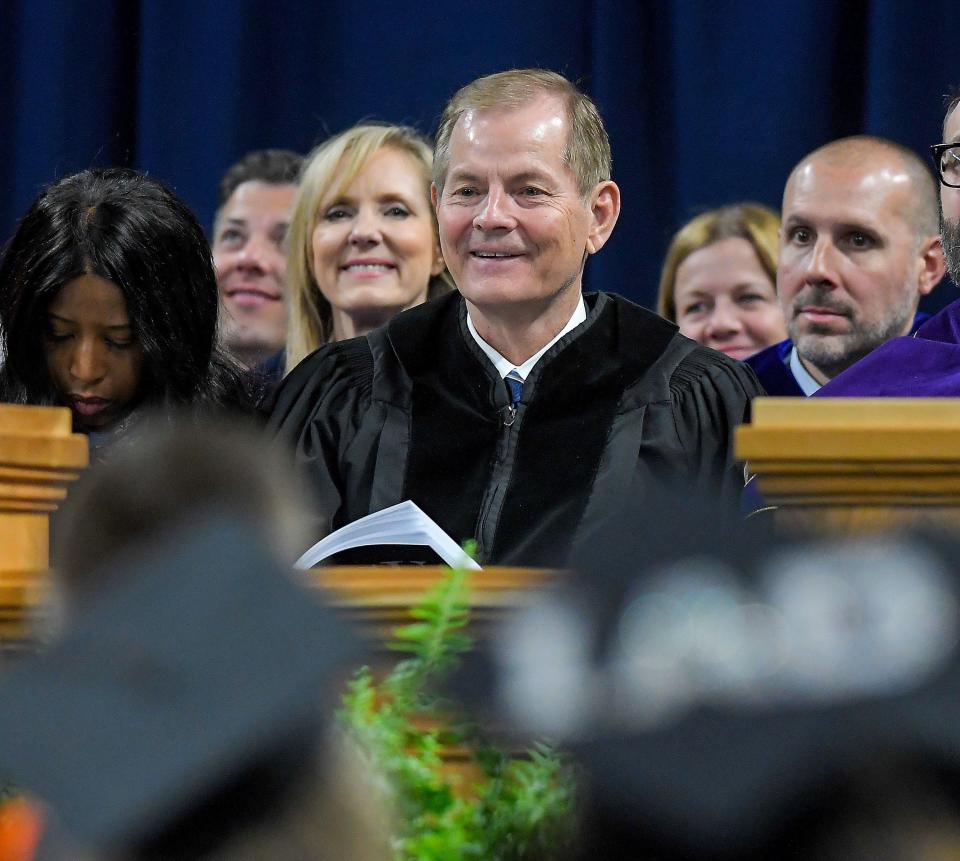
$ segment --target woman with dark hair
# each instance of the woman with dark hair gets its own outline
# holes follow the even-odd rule
[[[134,170],[114,168],[83,171],[46,188],[29,207],[0,262],[0,329],[3,363],[0,367],[0,401],[25,404],[59,404],[71,407],[76,429],[90,434],[95,449],[122,434],[149,407],[206,409],[221,406],[242,406],[245,399],[239,371],[217,347],[218,293],[210,249],[200,225],[185,204],[158,181]]]

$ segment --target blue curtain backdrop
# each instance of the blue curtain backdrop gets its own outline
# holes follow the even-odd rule
[[[145,169],[171,184],[209,225],[221,172],[248,149],[279,145],[305,151],[327,135],[366,117],[410,123],[431,134],[445,100],[460,86],[479,75],[515,66],[544,66],[577,78],[601,106],[613,142],[614,176],[623,190],[623,214],[612,241],[588,267],[587,287],[616,291],[649,305],[653,302],[662,254],[672,231],[699,209],[748,198],[777,206],[790,167],[809,150],[835,137],[863,132],[888,136],[920,151],[940,139],[941,97],[960,77],[955,57],[954,4],[909,0],[810,0],[801,4],[784,0],[688,0],[684,2],[511,0],[450,0],[443,4],[372,0],[230,0],[0,0],[0,238],[7,239],[26,206],[45,183],[91,165],[123,164]]]

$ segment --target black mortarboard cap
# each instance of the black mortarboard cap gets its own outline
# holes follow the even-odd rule
[[[289,754],[291,740],[319,738],[325,713],[324,693],[360,656],[359,642],[344,622],[301,587],[241,524],[212,516],[185,530],[170,534],[147,551],[112,564],[111,586],[48,652],[23,660],[0,684],[0,775],[44,800],[56,813],[59,826],[81,844],[99,848],[138,846],[153,839],[268,753]]]
[[[816,806],[819,794],[865,764],[888,759],[943,773],[960,783],[960,579],[955,568],[960,546],[955,536],[928,530],[844,542],[774,534],[762,518],[747,522],[702,500],[665,496],[649,511],[638,500],[627,500],[572,562],[578,573],[562,580],[498,629],[450,687],[484,716],[492,716],[525,739],[532,733],[546,734],[577,759],[585,821],[583,857],[733,858],[763,857],[764,847]],[[756,662],[757,679],[738,687],[713,670],[743,668],[760,649],[724,664],[724,651],[733,641],[767,647],[784,624],[783,603],[808,601],[816,589],[838,597],[790,619],[797,630],[803,621],[828,628],[824,639],[799,641],[818,648],[815,662],[799,646]],[[905,642],[919,657],[885,673],[880,655],[848,650],[844,642],[873,643],[874,628]],[[701,623],[698,649],[716,649],[716,661],[702,660],[677,637],[694,637],[696,623]],[[571,713],[569,725],[557,720],[557,698],[566,693],[561,709]],[[539,725],[516,702],[535,703]],[[757,639],[730,640],[731,633],[753,631]],[[832,670],[843,660],[843,678]]]

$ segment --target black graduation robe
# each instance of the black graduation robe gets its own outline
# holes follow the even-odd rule
[[[665,484],[725,496],[735,505],[744,480],[731,455],[733,428],[746,419],[751,398],[763,393],[749,368],[680,335],[676,326],[616,295],[587,295],[588,319],[547,350],[526,380],[520,405],[512,416],[506,386],[466,328],[466,304],[456,292],[403,313],[369,335],[325,346],[306,358],[284,381],[270,402],[270,428],[294,444],[299,467],[311,475],[323,513],[319,534],[406,499],[411,499],[457,541],[476,538],[480,563],[559,567],[627,494],[650,492]]]

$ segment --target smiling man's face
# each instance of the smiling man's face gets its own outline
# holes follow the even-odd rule
[[[457,287],[471,305],[490,314],[525,306],[530,313],[557,303],[569,305],[571,314],[579,299],[585,255],[599,249],[605,238],[597,234],[591,199],[583,200],[578,192],[576,178],[563,157],[569,134],[567,111],[560,98],[546,94],[519,108],[491,108],[467,111],[458,122],[450,137],[449,160],[442,191],[435,191],[442,251]]]
[[[212,245],[223,309],[222,334],[224,346],[242,362],[249,365],[264,359],[282,347],[286,340],[287,313],[284,299],[286,267],[285,240],[297,188],[294,184],[273,184],[249,180],[239,185],[218,213]]]

